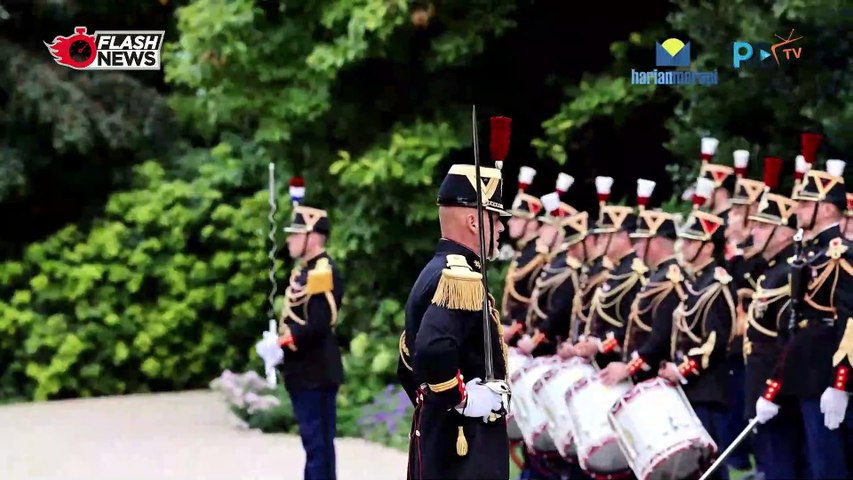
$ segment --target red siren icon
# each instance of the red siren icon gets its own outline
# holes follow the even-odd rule
[[[96,45],[94,35],[86,35],[87,27],[76,27],[74,35],[68,37],[58,36],[54,38],[53,43],[49,44],[44,42],[57,64],[80,70],[84,69],[93,63],[96,57]]]

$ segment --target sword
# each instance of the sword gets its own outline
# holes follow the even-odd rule
[[[476,106],[472,106],[472,136],[474,153],[476,193],[478,222],[478,230],[480,249],[479,253],[481,260],[482,282],[484,290],[482,313],[483,317],[485,377],[483,384],[488,388],[501,396],[502,406],[500,412],[494,412],[489,416],[488,421],[494,421],[509,412],[511,392],[506,381],[495,378],[492,352],[491,319],[488,291],[488,278],[487,273],[488,259],[486,254],[485,237],[485,232],[483,224],[483,199],[482,194],[478,136],[476,116]]]
[[[734,440],[709,468],[700,478],[700,480],[707,480],[722,464],[726,459],[740,444],[759,423],[757,416],[751,420],[747,426]]]
[[[478,134],[476,116],[476,106],[472,106],[472,135],[475,169],[475,175],[479,242],[480,246],[479,251],[482,269],[482,280],[484,291],[482,316],[483,320],[485,363],[485,382],[490,382],[495,380],[492,351],[490,310],[489,299],[487,294],[488,290],[487,267],[487,259],[485,243],[485,235],[483,223],[483,213],[480,164]]]

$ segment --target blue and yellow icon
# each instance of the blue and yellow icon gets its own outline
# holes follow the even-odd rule
[[[663,67],[687,67],[690,63],[690,42],[685,43],[676,38],[670,38],[661,43],[656,41],[656,66]]]

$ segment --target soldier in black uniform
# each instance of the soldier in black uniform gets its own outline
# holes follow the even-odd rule
[[[334,329],[337,322],[344,289],[343,280],[334,263],[324,249],[330,230],[330,223],[326,211],[301,205],[294,208],[291,225],[283,229],[290,234],[287,239],[289,254],[302,262],[292,272],[286,289],[283,310],[279,322],[279,337],[267,336],[255,347],[261,357],[273,364],[283,361],[281,372],[292,403],[306,455],[304,480],[327,480],[336,478],[334,441],[336,428],[336,396],[343,379],[341,353]]]
[[[578,226],[582,221],[585,230],[586,212],[578,213],[573,207],[560,201],[559,194],[555,192],[540,198],[544,208],[538,241],[542,250],[550,250],[549,259],[536,281],[532,295],[526,325],[526,334],[518,341],[517,348],[535,357],[555,354],[561,341],[569,338],[572,307],[581,264],[579,259],[569,255],[570,247],[577,256],[582,236],[578,236],[571,225]],[[529,451],[524,449],[527,468],[522,472],[521,478],[527,480],[557,480],[563,478],[585,478],[576,458],[564,459],[556,451],[550,452]],[[567,233],[571,237],[568,242],[563,242]]]
[[[555,354],[559,351],[564,358],[571,356],[566,348],[571,346],[581,332],[578,318],[573,313],[576,295],[580,288],[580,277],[584,258],[583,241],[588,231],[588,212],[576,212],[558,219],[558,224],[562,231],[563,242],[537,282],[534,296],[537,300],[536,305],[531,309],[535,318],[532,323],[534,329],[531,339],[532,344],[530,350],[534,356]]]
[[[725,362],[727,349],[736,317],[735,306],[735,295],[731,277],[721,265],[724,246],[724,220],[720,217],[695,208],[678,234],[682,242],[682,254],[692,278],[685,283],[687,298],[677,307],[674,316],[671,357],[680,364],[669,362],[659,371],[659,375],[671,381],[684,383],[684,390],[695,412],[717,445],[723,445],[724,427],[727,420],[728,390],[728,370]],[[714,472],[717,478],[728,478],[728,470],[722,468]]]
[[[673,313],[678,305],[685,297],[682,272],[675,255],[676,225],[674,215],[663,211],[645,209],[645,202],[651,195],[655,183],[640,178],[638,189],[638,198],[641,208],[635,230],[630,234],[637,254],[650,269],[649,278],[637,294],[631,307],[626,330],[622,361],[610,363],[602,372],[602,378],[606,384],[613,385],[630,376],[636,383],[657,376],[658,365],[670,359],[670,342],[672,331]],[[650,184],[651,188],[641,193],[643,182]]]
[[[575,354],[584,357],[595,357],[598,365],[603,368],[610,362],[620,360],[625,329],[634,297],[642,286],[648,269],[637,256],[633,249],[629,235],[636,225],[637,217],[632,207],[611,205],[607,205],[601,208],[600,217],[594,231],[603,237],[598,241],[603,242],[605,255],[605,265],[611,264],[607,278],[598,288],[593,298],[589,320],[585,327],[584,338],[575,345]]]
[[[843,177],[844,161],[827,160],[827,171],[809,170],[793,196],[798,203],[796,213],[798,225],[804,232],[803,252],[799,260],[806,263],[800,270],[798,258],[792,259],[791,284],[792,305],[796,304],[794,322],[787,321],[780,332],[789,337],[764,394],[756,406],[757,410],[770,410],[762,416],[769,418],[780,409],[775,402],[777,395],[793,398],[803,421],[809,467],[814,478],[848,478],[844,447],[844,432],[838,428],[843,420],[848,406],[849,376],[849,360],[853,338],[851,303],[853,288],[851,284],[851,248],[843,238],[839,227],[846,205]]]
[[[519,191],[514,200],[510,212],[512,216],[508,221],[509,236],[515,244],[516,252],[513,257],[506,275],[502,303],[502,321],[505,326],[505,341],[513,345],[523,332],[531,294],[538,274],[547,261],[548,252],[537,247],[538,230],[540,226],[538,218],[543,209],[541,200],[524,192],[535,176],[535,170],[528,167],[522,167],[519,174]]]
[[[734,289],[737,293],[737,308],[738,316],[732,340],[729,346],[727,361],[730,375],[730,415],[726,430],[725,442],[730,444],[745,427],[747,423],[742,414],[745,408],[745,367],[742,347],[746,325],[745,313],[748,309],[751,297],[756,287],[756,281],[766,267],[767,262],[761,254],[760,250],[763,245],[756,245],[750,233],[750,215],[754,214],[766,184],[776,186],[782,162],[781,158],[767,157],[764,161],[764,181],[749,179],[744,176],[748,162],[749,153],[745,150],[737,150],[733,153],[735,162],[736,181],[727,216],[726,235],[728,251],[728,256],[725,268],[733,278]],[[730,467],[743,470],[750,468],[750,441],[745,441],[727,458],[727,463]]]
[[[770,193],[769,184],[755,214],[750,216],[755,244],[762,246],[760,254],[768,261],[768,267],[758,279],[746,314],[747,322],[743,351],[746,367],[745,398],[745,418],[757,418],[763,424],[753,438],[756,465],[768,480],[802,478],[808,477],[801,454],[804,440],[799,412],[792,401],[778,396],[774,401],[785,405],[781,416],[774,418],[780,408],[772,404],[769,399],[762,397],[782,349],[778,336],[779,329],[786,325],[790,311],[790,291],[788,280],[790,269],[788,260],[793,254],[793,237],[796,225],[796,202],[779,194]]]
[[[435,255],[420,274],[407,301],[405,331],[401,341],[401,359],[410,369],[411,380],[401,382],[406,389],[418,386],[409,394],[416,399],[410,442],[408,479],[506,479],[509,475],[509,446],[504,415],[508,402],[507,392],[498,393],[480,380],[486,378],[483,315],[483,297],[488,294],[483,288],[479,248],[475,168],[470,165],[453,165],[442,183],[438,195],[439,215],[442,233]],[[506,215],[501,202],[501,175],[499,170],[485,167],[481,170],[487,257],[496,255],[498,234],[504,230],[498,215]],[[502,340],[502,328],[494,302],[490,297],[492,327],[489,331],[495,378],[505,381],[507,346]]]

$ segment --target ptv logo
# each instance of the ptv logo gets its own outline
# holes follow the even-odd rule
[[[733,67],[737,69],[744,65],[755,67],[764,67],[770,65],[770,62],[765,63],[765,61],[772,56],[775,61],[777,66],[781,65],[781,60],[788,62],[797,60],[801,57],[802,49],[797,42],[803,38],[802,36],[794,38],[794,32],[793,28],[786,39],[776,34],[775,36],[782,41],[775,44],[765,43],[758,43],[752,44],[745,42],[733,42]]]
[[[44,42],[57,64],[78,70],[161,70],[161,50],[165,31],[97,31],[92,35],[87,35],[87,27],[76,27],[74,36],[56,36],[51,44]]]

